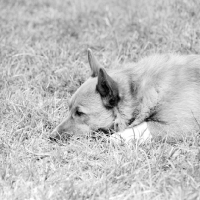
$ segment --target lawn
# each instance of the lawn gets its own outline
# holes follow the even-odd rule
[[[200,0],[73,0],[0,0],[0,141],[0,200],[7,200],[12,199],[19,200],[30,199],[77,200],[81,199],[108,200],[163,200],[167,199],[182,200],[193,200],[200,199],[200,138],[195,138],[174,144],[159,142],[138,146],[111,146],[104,135],[95,140],[89,137],[73,138],[68,142],[57,143],[49,141],[48,137],[52,130],[67,114],[69,100],[74,91],[89,77],[90,73],[87,57],[87,49],[91,48],[96,56],[105,68],[113,68],[130,61],[134,62],[147,55],[157,52],[177,52],[187,54],[200,54]]]

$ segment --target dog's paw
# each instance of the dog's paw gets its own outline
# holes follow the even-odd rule
[[[134,141],[137,142],[139,144],[144,144],[142,143],[150,142],[152,137],[152,136],[147,126],[147,123],[145,122],[141,124],[132,128],[125,129],[124,131],[120,132],[118,132],[110,136],[110,141],[114,143],[115,144],[132,144],[130,143]]]

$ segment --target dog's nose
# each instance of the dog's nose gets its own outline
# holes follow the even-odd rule
[[[49,137],[50,140],[53,141],[58,141],[60,140],[65,141],[69,140],[72,135],[69,131],[71,131],[70,128],[70,116],[66,116],[68,117],[58,125],[52,132]]]
[[[56,131],[58,130],[53,130],[55,131],[52,131],[49,137],[50,141],[57,142],[55,141],[61,140],[61,135]]]
[[[52,132],[49,137],[49,140],[54,142],[61,141],[68,141],[72,135],[66,132],[61,132],[56,129],[53,131]]]

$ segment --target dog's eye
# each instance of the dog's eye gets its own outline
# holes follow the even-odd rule
[[[78,110],[76,110],[75,115],[80,117],[80,115],[81,117],[84,113]]]

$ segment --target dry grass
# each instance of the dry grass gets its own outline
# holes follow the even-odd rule
[[[15,0],[0,0],[0,136],[0,199],[106,199],[110,200],[155,199],[183,199],[187,200],[200,199],[200,156],[198,138],[178,144],[153,143],[149,145],[130,148],[125,146],[117,147],[111,146],[101,138],[96,141],[85,138],[75,139],[66,144],[50,143],[48,139],[49,132],[66,116],[70,96],[89,75],[86,51],[88,47],[94,50],[95,54],[106,67],[113,67],[127,61],[136,61],[141,57],[154,52],[167,52],[200,53],[200,14],[199,10],[200,4],[198,0],[140,0],[109,0],[70,0]]]

